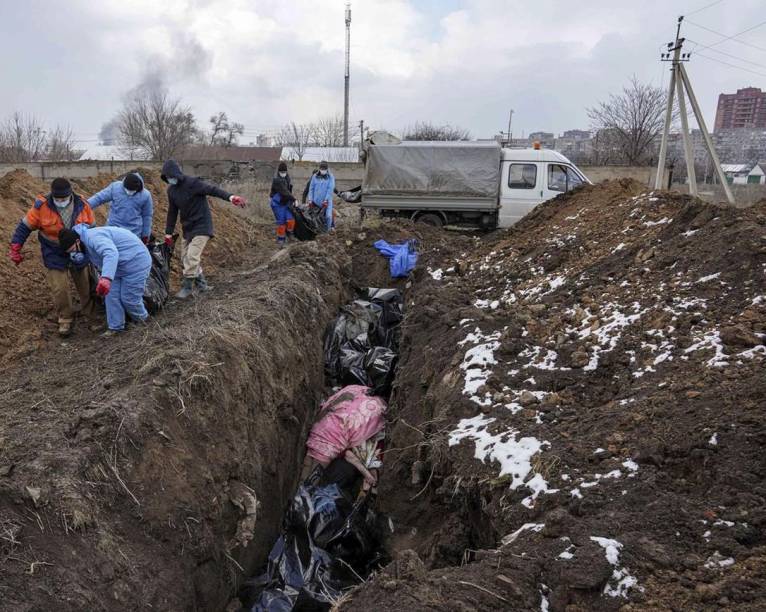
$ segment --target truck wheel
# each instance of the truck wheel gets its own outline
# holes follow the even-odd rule
[[[445,224],[441,216],[436,214],[431,213],[427,213],[421,215],[416,218],[416,223],[421,223],[435,227],[441,227]]]

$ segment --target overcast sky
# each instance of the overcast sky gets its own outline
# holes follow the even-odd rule
[[[534,0],[355,0],[352,4],[351,117],[375,128],[400,129],[420,119],[466,127],[477,137],[487,137],[506,127],[509,108],[514,108],[513,136],[538,130],[554,131],[588,127],[586,108],[620,88],[631,76],[667,87],[667,65],[659,62],[660,47],[674,37],[677,15],[687,13],[689,22],[732,36],[765,20],[764,0],[725,0],[691,15],[713,0]],[[17,109],[35,114],[49,124],[69,124],[80,141],[96,140],[100,127],[118,111],[126,92],[146,79],[161,79],[175,95],[191,106],[201,123],[219,109],[246,126],[245,142],[288,121],[308,122],[343,110],[344,1],[333,0],[0,0],[0,83],[0,120]],[[712,125],[718,93],[752,85],[766,90],[766,25],[741,35],[746,44],[729,40],[701,53],[717,61],[694,55],[688,69],[708,121]],[[682,33],[698,44],[709,45],[724,37],[688,23]]]

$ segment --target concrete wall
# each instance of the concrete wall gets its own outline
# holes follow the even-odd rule
[[[578,166],[593,183],[598,183],[605,180],[624,178],[631,178],[653,188],[656,174],[656,167],[651,167],[641,166],[637,167],[625,166]],[[667,186],[668,171],[666,170],[664,174],[664,180],[663,185]]]

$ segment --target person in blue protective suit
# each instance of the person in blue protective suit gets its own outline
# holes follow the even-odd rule
[[[96,294],[105,299],[108,329],[104,335],[109,337],[125,329],[126,312],[134,321],[143,322],[149,317],[143,301],[144,288],[151,269],[151,256],[145,246],[135,234],[123,228],[109,226],[90,228],[84,224],[80,224],[71,229],[63,229],[59,234],[58,240],[61,247],[71,253],[83,252],[87,258],[101,273],[96,289]]]
[[[163,164],[161,179],[169,184],[167,192],[169,202],[165,233],[165,244],[171,244],[173,240],[172,236],[179,214],[183,233],[181,243],[183,274],[181,289],[176,294],[177,299],[185,299],[192,295],[195,288],[202,293],[210,289],[202,272],[201,263],[202,253],[208,241],[214,236],[212,216],[207,196],[211,196],[230,201],[235,206],[243,208],[247,205],[245,199],[237,195],[233,195],[214,185],[209,184],[196,177],[185,175],[176,160],[169,159]]]
[[[111,203],[106,225],[123,228],[132,232],[147,245],[151,232],[153,209],[153,202],[151,194],[145,187],[143,177],[135,171],[126,175],[123,180],[114,182],[87,199],[92,209],[107,203]]]
[[[329,171],[328,165],[326,161],[322,161],[319,166],[319,170],[311,179],[307,201],[308,205],[319,207],[324,211],[328,230],[334,230],[333,201],[335,182],[334,176]]]
[[[273,178],[270,193],[270,203],[276,222],[276,227],[277,243],[280,248],[284,247],[287,239],[292,239],[294,235],[295,223],[295,219],[292,213],[290,206],[295,202],[295,198],[292,194],[292,183],[287,170],[287,166],[285,162],[280,162],[277,173]]]

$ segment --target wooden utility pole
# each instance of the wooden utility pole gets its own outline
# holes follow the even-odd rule
[[[685,68],[683,64],[689,61],[691,53],[681,53],[685,39],[680,36],[680,29],[684,16],[679,16],[677,24],[677,31],[675,41],[668,44],[667,52],[661,54],[661,62],[672,62],[671,77],[668,92],[664,126],[655,181],[655,189],[661,189],[666,161],[669,135],[672,118],[674,96],[677,95],[681,120],[681,128],[690,194],[698,196],[694,163],[694,153],[688,128],[688,118],[685,101],[685,92],[689,99],[697,122],[704,139],[705,145],[724,190],[729,203],[734,204],[734,197],[723,172],[711,138]]]

